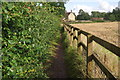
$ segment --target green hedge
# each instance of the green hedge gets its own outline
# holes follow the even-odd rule
[[[2,64],[3,64],[2,68],[2,72],[3,78],[46,78],[48,77],[45,72],[48,66],[48,64],[53,54],[51,49],[50,49],[52,46],[52,42],[55,42],[59,36],[60,22],[59,18],[55,16],[47,11],[38,6],[36,6],[36,3],[24,2],[25,3],[21,2],[5,2],[3,3],[2,4],[2,35],[3,39],[2,44],[2,54],[3,52],[2,60]]]

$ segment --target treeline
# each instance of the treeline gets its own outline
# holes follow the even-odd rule
[[[2,57],[2,78],[26,78],[46,78],[50,77],[46,74],[46,71],[49,66],[53,55],[54,55],[52,51],[53,45],[58,39],[60,35],[59,36],[60,30],[60,26],[61,22],[60,21],[60,17],[63,16],[64,8],[64,3],[60,2],[56,3],[45,3],[25,2],[3,2],[2,5],[2,53],[0,54],[4,55]],[[60,13],[58,12],[61,11]],[[40,5],[41,3],[41,7]]]
[[[112,12],[110,12],[104,13],[106,12],[92,11],[90,16],[87,12],[86,12],[81,9],[79,11],[76,19],[79,20],[89,20],[93,18],[103,18],[104,20],[115,21],[120,21],[120,8],[115,8],[115,10],[114,8]]]

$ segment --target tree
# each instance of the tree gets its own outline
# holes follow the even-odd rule
[[[99,15],[99,12],[97,11],[92,11],[91,13],[93,14],[90,16],[94,17],[97,17],[98,19]]]
[[[116,21],[114,20],[120,21],[120,9],[119,8],[115,8],[115,9],[112,10],[114,11],[106,13],[104,17],[105,20]]]
[[[110,22],[111,21],[115,21],[116,19],[114,14],[111,14],[109,17]]]
[[[77,16],[77,20],[89,20],[90,19],[90,15],[86,12],[85,12],[81,9],[80,9]]]
[[[106,12],[105,14],[105,12],[94,11],[90,12],[92,13],[91,17],[98,18],[105,17]]]
[[[104,19],[106,20],[110,20],[110,18],[109,18],[112,13],[110,12],[109,12],[105,14]]]
[[[111,12],[115,15],[115,19],[118,21],[120,21],[120,8],[116,7],[118,8],[113,9],[113,12]]]

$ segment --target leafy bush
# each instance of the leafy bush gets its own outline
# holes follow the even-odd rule
[[[10,2],[9,3],[5,2],[3,3],[2,4],[2,35],[3,39],[2,44],[2,50],[3,54],[2,61],[3,65],[2,70],[3,78],[46,78],[48,77],[45,72],[48,66],[48,64],[53,54],[51,50],[50,49],[52,46],[52,42],[55,42],[59,36],[60,22],[59,18],[50,13],[46,10],[43,10],[40,6],[36,6],[36,3],[26,2],[27,3],[20,2],[16,3]]]

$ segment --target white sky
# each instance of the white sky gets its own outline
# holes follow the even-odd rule
[[[69,0],[65,5],[67,12],[70,12],[72,9],[73,13],[74,11],[77,16],[79,10],[82,9],[86,12],[89,12],[87,13],[91,14],[91,11],[96,11],[105,12],[109,12],[110,10],[110,12],[114,9],[116,8],[114,7],[118,7],[118,3],[120,0]]]

